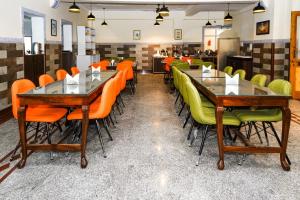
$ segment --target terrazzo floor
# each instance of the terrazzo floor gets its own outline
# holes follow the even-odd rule
[[[27,160],[25,168],[14,171],[5,181],[0,184],[0,199],[10,199],[14,200],[23,199],[37,200],[44,199],[76,199],[135,200],[139,199],[152,200],[164,199],[169,200],[208,199],[241,199],[245,200],[252,199],[300,199],[300,126],[292,121],[288,149],[288,153],[292,162],[291,171],[287,172],[282,170],[279,160],[279,155],[251,155],[247,156],[242,166],[237,165],[243,155],[235,154],[225,154],[225,170],[219,171],[216,166],[218,156],[217,141],[214,135],[207,139],[199,167],[195,166],[198,159],[197,153],[199,146],[198,139],[191,148],[186,139],[189,127],[182,129],[183,117],[178,117],[173,103],[175,98],[164,83],[162,75],[139,75],[136,94],[133,96],[128,94],[124,96],[126,106],[124,115],[117,115],[118,122],[117,127],[110,129],[114,140],[110,142],[106,134],[104,135],[107,158],[103,158],[98,138],[94,127],[90,127],[87,148],[87,156],[89,163],[87,169],[81,169],[79,163],[79,153],[56,153],[51,161],[48,153],[34,152]],[[17,123],[14,119],[0,125],[0,155],[2,156],[12,149],[18,140]],[[293,113],[300,114],[300,102],[290,102]],[[278,129],[280,124],[275,124]]]

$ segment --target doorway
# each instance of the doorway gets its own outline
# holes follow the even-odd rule
[[[61,53],[62,57],[61,66],[70,73],[72,73],[71,72],[70,68],[72,67],[74,62],[72,61],[74,60],[73,57],[73,27],[71,22],[62,19],[61,22],[61,29],[62,47],[62,51]]]
[[[292,85],[292,95],[294,99],[300,99],[300,11],[293,11],[291,17],[291,29],[290,50],[290,81]]]

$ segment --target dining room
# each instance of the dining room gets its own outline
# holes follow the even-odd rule
[[[300,137],[298,133],[300,126],[300,0],[109,0],[105,1],[95,0],[11,0],[4,3],[0,15],[0,123],[0,199],[189,199],[299,199],[300,189]]]

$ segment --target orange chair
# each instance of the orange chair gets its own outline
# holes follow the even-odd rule
[[[53,77],[47,74],[44,74],[40,76],[39,79],[39,83],[40,87],[44,87],[49,84],[54,82],[56,81],[52,78]]]
[[[97,63],[94,63],[90,66],[94,66],[92,67],[96,68],[100,67],[102,71],[103,70],[107,70],[108,65],[109,67],[110,62],[107,60],[103,60]]]
[[[166,80],[170,81],[171,77],[171,72],[170,74],[171,70],[171,65],[170,67],[171,63],[176,59],[173,57],[166,57],[163,61],[165,64],[164,68],[165,72],[164,76],[164,80]]]
[[[188,62],[188,60],[192,60],[190,59],[192,58],[184,56],[180,59],[184,62]]]
[[[115,94],[116,98],[115,100],[115,104],[118,110],[120,115],[123,113],[123,110],[120,105],[120,100],[121,102],[120,98],[122,85],[123,79],[123,74],[126,72],[122,71],[119,71],[115,77],[114,76],[115,82]]]
[[[101,98],[97,98],[90,106],[89,113],[89,119],[95,121],[99,138],[103,152],[105,158],[105,152],[102,139],[102,135],[100,131],[100,122],[102,122],[111,141],[112,140],[113,140],[108,129],[107,123],[104,119],[108,117],[112,109],[112,107],[114,103],[115,95],[115,90],[114,92],[115,86],[115,79],[110,79],[104,86],[102,91]],[[83,116],[82,110],[80,109],[75,109],[74,111],[70,113],[67,117],[68,120],[82,120]]]
[[[25,120],[27,124],[36,123],[38,122],[36,131],[35,140],[36,142],[37,135],[39,128],[39,123],[44,123],[46,124],[45,129],[48,139],[48,143],[51,144],[51,137],[53,129],[56,125],[60,127],[59,122],[59,120],[63,118],[66,114],[67,113],[67,109],[62,108],[46,107],[42,105],[40,106],[31,106],[29,105],[26,111],[25,116]],[[11,89],[12,99],[12,109],[13,115],[15,119],[18,119],[18,110],[20,106],[20,101],[17,95],[17,94],[22,93],[24,93],[35,88],[35,86],[33,82],[27,79],[19,79],[21,80],[16,80],[12,85]],[[52,123],[52,131],[50,127],[50,126]],[[26,129],[25,132],[27,131]]]
[[[78,67],[74,66],[70,68],[72,69],[71,70],[72,76],[74,76],[79,73],[80,73],[80,69],[79,71]]]
[[[64,80],[67,74],[68,74],[66,70],[62,69],[58,69],[56,72],[56,76],[58,81],[63,80]]]
[[[133,95],[135,91],[134,79],[133,66],[134,62],[130,60],[125,60],[120,63],[118,63],[117,68],[117,70],[122,71],[127,70],[126,77],[126,81],[128,81],[131,87],[131,91]]]

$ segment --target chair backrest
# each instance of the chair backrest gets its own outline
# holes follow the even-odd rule
[[[267,76],[263,74],[257,74],[253,76],[250,81],[251,81],[252,84],[262,87],[265,87],[266,82],[267,78]]]
[[[24,93],[35,88],[35,86],[33,82],[27,79],[19,79],[21,80],[16,80],[12,85],[11,89],[12,101],[12,110],[14,118],[17,119],[18,117],[18,110],[20,106],[20,101],[17,95],[17,94],[22,93]]]
[[[291,95],[292,91],[292,86],[290,82],[282,79],[276,79],[269,83],[268,88],[272,90],[273,92],[283,95]]]
[[[201,99],[199,93],[195,86],[191,82],[187,81],[189,82],[186,82],[186,86],[187,94],[189,99],[189,103],[191,114],[194,120],[198,122],[199,123],[207,124],[207,122],[205,119],[205,113],[204,115]]]
[[[239,74],[239,79],[241,80],[245,80],[246,72],[246,71],[242,69],[239,69],[235,71],[233,75],[233,76],[237,74]]]
[[[184,102],[188,105],[189,105],[189,99],[187,94],[187,90],[186,88],[187,82],[191,82],[190,78],[185,74],[183,73],[181,74],[182,90],[182,94]]]
[[[169,72],[170,70],[170,66],[172,62],[173,62],[175,58],[173,57],[167,57],[163,60],[165,63],[165,68],[164,66],[165,70],[165,71]]]
[[[74,76],[79,73],[80,73],[80,69],[79,71],[78,67],[74,66],[70,68],[72,69],[71,70],[72,76]]]
[[[108,60],[104,59],[106,60],[101,60],[99,64],[100,64],[101,70],[107,70],[107,68],[110,64],[109,60]]]
[[[117,64],[117,70],[128,70],[127,73],[126,81],[127,80],[132,80],[134,76],[133,70],[133,66],[134,62],[130,60],[125,60]]]
[[[39,84],[42,88],[43,87],[49,84],[54,82],[55,80],[52,78],[53,77],[48,74],[44,74],[40,76],[39,77]]]
[[[58,69],[56,72],[56,77],[58,81],[63,80],[64,80],[67,74],[68,74],[66,70],[62,69]]]
[[[115,77],[116,79],[116,96],[117,96],[119,95],[121,91],[122,85],[123,74],[126,72],[123,71],[119,71]]]
[[[190,69],[190,67],[189,63],[185,62],[186,63],[180,63],[176,64],[176,67],[180,70],[186,69]]]
[[[233,69],[233,67],[231,66],[227,66],[224,68],[224,72],[229,75],[232,75]]]
[[[115,88],[115,78],[108,80],[105,84],[103,88],[101,98],[101,102],[99,107],[96,112],[97,117],[102,118],[104,118],[108,116],[111,111],[112,105],[114,104],[115,98],[115,92],[113,92]]]
[[[175,65],[172,69],[173,75],[173,82],[176,89],[178,89],[178,70],[176,66]]]
[[[121,85],[121,91],[123,91],[126,87],[126,82],[127,74],[128,70],[121,70],[123,71]]]

